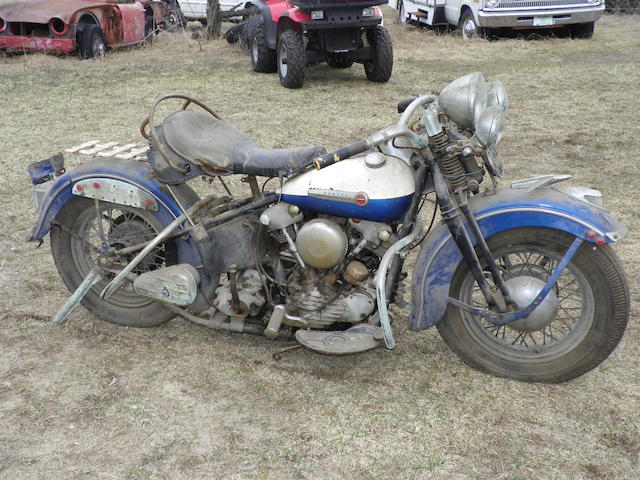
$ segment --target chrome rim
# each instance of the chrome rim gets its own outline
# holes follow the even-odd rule
[[[467,40],[477,36],[477,27],[473,18],[474,17],[469,17],[464,21],[462,30],[463,34],[463,38]]]
[[[93,49],[94,53],[95,51],[95,57],[104,57],[106,54],[106,46],[103,41],[100,37],[98,37],[94,40]]]
[[[282,43],[280,47],[280,52],[278,65],[280,74],[282,77],[286,77],[288,68],[287,65],[287,49],[284,43]]]
[[[593,291],[587,278],[574,264],[570,263],[560,277],[552,292],[557,307],[548,321],[541,322],[538,330],[526,327],[526,318],[522,325],[513,325],[494,326],[481,318],[461,311],[462,320],[468,332],[482,347],[505,360],[529,363],[549,361],[559,358],[573,350],[586,336],[594,321],[595,304]],[[545,282],[558,264],[563,255],[535,246],[523,245],[506,247],[494,253],[498,267],[506,281],[520,277],[529,277]],[[483,308],[488,306],[473,277],[469,273],[462,282],[460,294],[462,301]]]

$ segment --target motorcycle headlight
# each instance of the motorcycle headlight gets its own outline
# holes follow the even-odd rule
[[[499,5],[500,1],[501,0],[487,0],[485,5],[490,8],[493,8]]]
[[[477,122],[475,131],[477,140],[485,147],[492,148],[496,146],[500,140],[506,124],[504,107],[500,105],[495,105],[485,109],[479,117]]]
[[[505,114],[508,112],[508,99],[506,90],[501,81],[497,80],[489,83],[487,93],[487,107],[498,105],[500,105],[504,108]]]
[[[487,85],[482,73],[476,72],[456,79],[445,87],[440,94],[438,103],[442,111],[452,120],[464,128],[473,129],[479,118],[481,113],[485,110],[487,102]]]

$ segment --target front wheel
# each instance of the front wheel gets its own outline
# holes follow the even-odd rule
[[[80,35],[78,48],[80,57],[83,59],[89,59],[103,57],[106,55],[106,45],[103,38],[102,32],[99,26],[91,24],[85,26]]]
[[[566,381],[587,373],[605,360],[620,341],[627,324],[629,312],[629,293],[623,271],[614,253],[608,245],[583,244],[540,306],[527,317],[503,326],[494,326],[481,318],[450,306],[444,319],[438,323],[439,332],[450,348],[468,364],[475,368],[495,375],[519,380],[554,383]],[[488,239],[488,244],[512,296],[521,308],[525,307],[537,294],[553,271],[573,240],[571,235],[554,230],[533,227],[515,229],[499,233]],[[465,303],[486,308],[487,304],[465,262],[461,262],[454,275],[449,294]]]
[[[470,39],[483,36],[483,32],[482,28],[478,26],[471,10],[466,8],[459,19],[458,28],[458,35],[465,40],[470,40]]]
[[[69,201],[58,214],[52,226],[50,238],[52,255],[60,276],[70,291],[74,292],[90,271],[97,266],[101,271],[103,278],[85,296],[82,303],[88,310],[107,321],[125,326],[144,327],[159,325],[175,316],[159,303],[138,295],[133,291],[131,283],[126,283],[106,301],[100,298],[100,293],[111,279],[135,256],[136,252],[118,257],[109,253],[109,249],[118,250],[152,240],[162,228],[160,222],[148,211],[126,206],[100,202],[97,207],[94,201],[76,197]],[[158,245],[134,270],[135,275],[173,264],[176,259],[175,248],[172,242]]]
[[[281,85],[286,88],[295,89],[302,87],[304,81],[306,66],[306,52],[304,42],[302,35],[294,31],[287,31],[282,34],[278,40],[277,61],[277,68]]]

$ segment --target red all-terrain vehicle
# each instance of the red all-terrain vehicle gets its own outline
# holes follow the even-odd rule
[[[388,32],[382,25],[382,14],[377,5],[387,4],[387,0],[363,0],[359,1],[331,0],[267,0],[253,3],[261,13],[249,21],[246,28],[250,45],[252,69],[257,72],[278,72],[281,85],[287,88],[299,88],[303,85],[306,67],[326,61],[332,68],[349,68],[355,62],[363,64],[367,79],[376,82],[387,82],[392,72],[393,60],[392,44]]]

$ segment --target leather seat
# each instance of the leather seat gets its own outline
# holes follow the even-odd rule
[[[184,110],[169,115],[158,130],[160,140],[163,144],[165,153],[173,163],[184,169],[185,162],[201,167],[203,172],[215,175],[234,173],[261,176],[269,176],[290,175],[299,168],[309,165],[313,159],[327,151],[323,148],[316,145],[286,149],[264,149],[234,128],[212,116],[196,111]],[[158,156],[156,151],[153,156]]]

